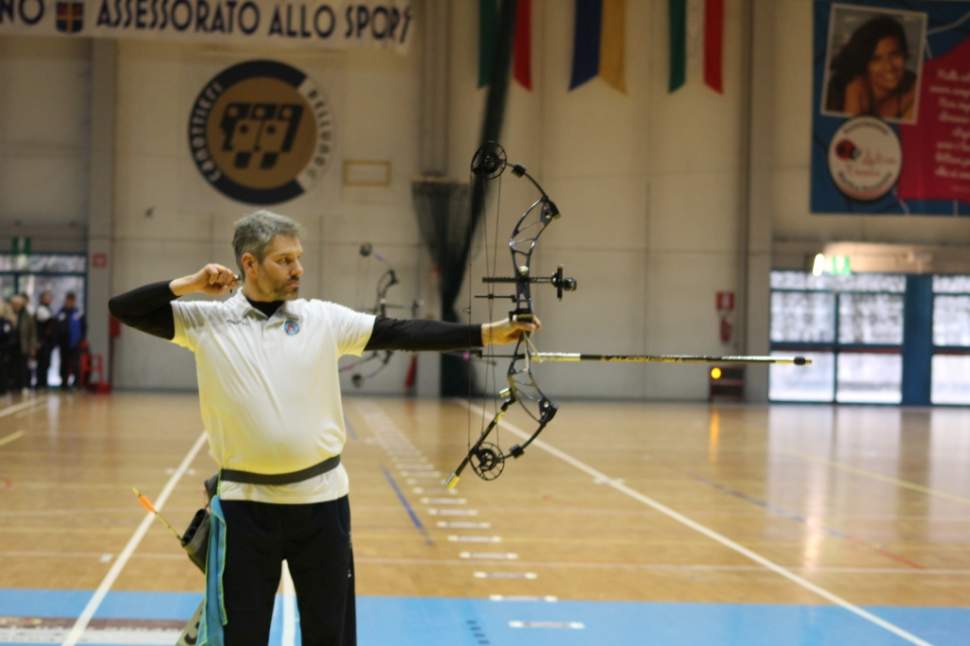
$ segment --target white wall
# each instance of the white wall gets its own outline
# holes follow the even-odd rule
[[[87,160],[89,109],[90,41],[47,38],[28,38],[0,36],[0,159],[0,241],[7,250],[11,236],[32,236],[35,249],[82,251],[87,217]]]

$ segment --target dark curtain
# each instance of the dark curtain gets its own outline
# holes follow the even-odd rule
[[[441,315],[442,320],[456,322],[460,320],[456,309],[468,261],[468,248],[464,242],[473,238],[474,226],[468,206],[468,185],[432,179],[412,182],[412,196],[422,237],[430,252],[439,276]],[[444,396],[466,396],[474,390],[474,380],[470,365],[461,356],[442,354],[440,392]]]
[[[446,321],[459,321],[456,306],[461,289],[476,228],[484,213],[488,181],[481,177],[472,177],[470,201],[467,186],[434,178],[415,181],[412,185],[412,195],[424,241],[428,246],[440,275],[442,319]],[[492,141],[499,142],[506,104],[517,6],[517,0],[502,0],[499,12],[492,69],[493,75],[487,92],[480,144]],[[471,366],[464,358],[444,353],[441,358],[441,383],[440,392],[442,396],[466,396],[476,391]],[[469,163],[474,151],[469,151]]]

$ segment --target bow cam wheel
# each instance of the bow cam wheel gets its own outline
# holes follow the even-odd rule
[[[502,146],[495,142],[488,142],[480,147],[476,152],[471,163],[471,171],[475,176],[484,177],[488,179],[495,179],[503,173],[507,164],[507,157],[506,152]]]
[[[471,456],[470,464],[473,470],[478,476],[484,480],[493,480],[500,476],[505,467],[505,459],[501,451],[497,445],[489,443],[483,443]]]

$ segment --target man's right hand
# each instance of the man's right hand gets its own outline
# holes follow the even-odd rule
[[[182,296],[194,293],[203,293],[213,296],[219,296],[226,293],[238,284],[239,279],[233,271],[222,265],[215,263],[209,263],[194,274],[175,279],[170,282],[169,287],[176,296]]]

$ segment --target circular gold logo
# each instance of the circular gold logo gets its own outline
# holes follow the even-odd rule
[[[228,197],[250,204],[265,205],[281,203],[305,193],[326,170],[333,148],[332,117],[329,104],[312,79],[292,66],[277,61],[257,60],[238,64],[224,70],[209,82],[195,101],[189,121],[189,143],[194,162],[207,181]]]

